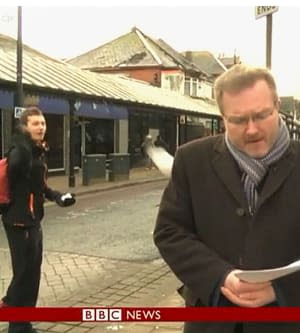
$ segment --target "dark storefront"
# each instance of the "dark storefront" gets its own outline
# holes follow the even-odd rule
[[[130,154],[131,162],[131,167],[136,167],[144,164],[144,158],[142,154],[141,147],[143,141],[145,137],[148,133],[155,133],[160,134],[162,138],[167,144],[168,150],[171,154],[174,154],[176,147],[176,116],[162,111],[160,113],[156,112],[147,112],[139,110],[132,110],[129,114],[129,144],[128,149]],[[152,138],[155,140],[155,137]]]
[[[220,117],[209,118],[204,116],[187,116],[183,115],[179,117],[179,144],[181,144],[200,138],[208,136],[215,135],[221,132],[220,123]]]
[[[114,120],[102,119],[90,119],[90,121],[87,121],[85,128],[85,154],[108,154],[114,152]]]
[[[74,167],[81,167],[82,158],[82,154],[108,154],[114,152],[114,125],[115,119],[127,119],[127,109],[124,107],[106,103],[95,103],[88,101],[81,101],[76,103],[74,130],[74,142],[75,146],[74,163]],[[63,97],[52,95],[44,95],[32,92],[24,95],[24,105],[36,105],[43,111],[47,125],[46,139],[49,146],[48,162],[49,170],[54,171],[65,170],[66,166],[65,163],[68,156],[68,120],[70,107],[69,100]],[[1,130],[0,141],[0,153],[2,157],[9,144],[13,126],[17,122],[13,117],[13,107],[14,103],[13,92],[8,90],[0,90],[0,126]],[[6,124],[3,127],[2,123]],[[1,114],[4,113],[5,117]]]
[[[50,114],[44,113],[47,125],[47,130],[45,138],[49,146],[48,165],[49,169],[53,170],[64,169],[64,146],[63,142],[64,134],[64,117],[59,115]]]
[[[64,155],[65,151],[64,142],[64,122],[65,116],[69,114],[69,104],[67,99],[52,95],[40,95],[34,96],[26,95],[25,102],[27,98],[27,104],[30,104],[30,97],[34,104],[34,101],[43,112],[46,120],[47,126],[47,130],[45,138],[49,146],[48,163],[49,170],[64,170],[65,167],[64,162]]]

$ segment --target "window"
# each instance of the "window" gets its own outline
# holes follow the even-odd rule
[[[198,79],[196,78],[192,78],[192,89],[191,96],[197,96],[197,91]]]
[[[190,93],[190,79],[189,77],[185,77],[184,91],[184,95],[188,95],[189,97]]]
[[[86,154],[106,154],[113,153],[114,149],[114,121],[105,119],[90,119],[91,121],[86,124],[85,141],[86,146],[85,149]]]

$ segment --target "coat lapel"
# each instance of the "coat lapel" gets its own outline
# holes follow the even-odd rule
[[[264,185],[260,194],[258,203],[258,207],[262,205],[270,196],[276,192],[283,183],[288,176],[292,171],[295,165],[295,161],[297,156],[296,146],[291,144],[290,148],[288,150],[284,156],[280,159],[276,165],[270,167],[270,169]]]
[[[215,145],[214,150],[214,155],[212,159],[212,164],[215,171],[218,176],[223,183],[231,194],[239,204],[242,207],[248,207],[246,200],[239,173],[238,172],[238,167],[236,163],[230,154],[225,144],[224,137],[220,136]]]

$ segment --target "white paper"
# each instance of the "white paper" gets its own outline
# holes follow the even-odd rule
[[[253,283],[264,282],[273,280],[295,272],[299,270],[300,270],[300,260],[298,260],[288,265],[277,268],[272,269],[254,270],[244,270],[235,274],[238,278],[244,281]]]

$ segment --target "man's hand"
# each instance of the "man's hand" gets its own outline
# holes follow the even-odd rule
[[[75,204],[76,200],[75,198],[75,194],[67,193],[63,194],[62,194],[58,196],[57,195],[56,202],[57,204],[62,207],[66,207]]]
[[[221,289],[222,294],[230,301],[235,304],[242,307],[260,307],[266,305],[275,301],[276,299],[275,293],[272,285],[270,281],[262,283],[251,283],[245,282],[236,277],[235,274],[241,270],[232,270],[227,276]]]

